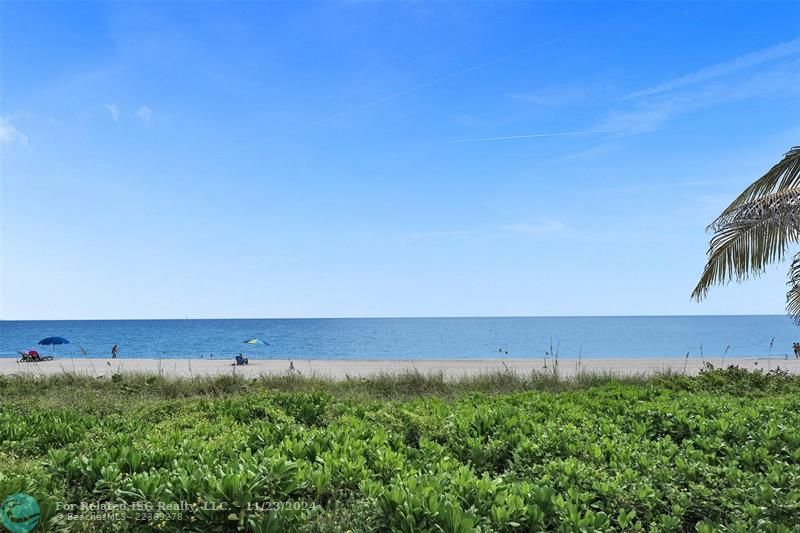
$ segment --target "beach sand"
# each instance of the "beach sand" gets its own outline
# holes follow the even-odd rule
[[[93,376],[108,376],[118,373],[133,373],[160,374],[172,377],[210,376],[233,374],[251,377],[286,374],[289,369],[290,360],[251,360],[249,365],[233,366],[231,360],[189,359],[120,359],[58,358],[52,361],[39,363],[21,363],[12,358],[0,358],[0,374],[38,376],[68,373]],[[446,378],[452,378],[508,370],[523,374],[533,371],[553,371],[553,362],[549,360],[546,370],[542,360],[320,360],[294,359],[294,368],[304,375],[340,379],[416,371],[425,374],[442,372]],[[669,370],[694,375],[704,366],[700,358],[691,358],[687,361],[683,358],[638,359],[585,359],[579,365],[576,360],[560,360],[558,368],[560,376],[570,377],[579,372],[590,373],[613,373],[623,375],[640,375]],[[800,359],[770,358],[726,358],[724,365],[737,365],[744,368],[770,370],[778,367],[800,375]],[[721,358],[705,359],[716,367],[723,366]]]

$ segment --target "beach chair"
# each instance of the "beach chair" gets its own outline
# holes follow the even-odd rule
[[[41,356],[36,350],[29,350],[24,352],[18,351],[19,356],[20,354],[20,362],[36,362],[51,361],[54,357],[50,355]]]
[[[249,364],[249,362],[248,358],[243,356],[240,354],[235,357],[236,365],[245,365]]]

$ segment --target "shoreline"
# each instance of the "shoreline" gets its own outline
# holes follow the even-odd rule
[[[207,376],[236,375],[247,377],[257,377],[261,375],[280,375],[289,373],[290,359],[252,359],[248,365],[234,366],[231,359],[154,359],[62,358],[40,363],[22,363],[14,358],[0,358],[0,375],[14,375],[34,377],[61,374],[71,374],[95,376],[110,376],[117,373],[140,374],[160,374],[165,376],[186,378]],[[510,371],[520,374],[553,371],[553,360],[548,360],[546,369],[542,359],[507,359],[367,360],[294,359],[294,369],[302,375],[335,379],[415,372],[424,374],[441,373],[448,379],[497,372]],[[703,368],[703,361],[695,358],[650,358],[618,359],[563,359],[558,362],[558,374],[564,377],[572,377],[580,373],[631,375],[647,375],[662,372],[671,372],[695,375]],[[721,357],[704,359],[716,368],[734,365],[751,370],[755,369],[772,370],[779,368],[800,375],[800,359],[779,357],[762,357],[740,358],[726,358],[723,366]]]

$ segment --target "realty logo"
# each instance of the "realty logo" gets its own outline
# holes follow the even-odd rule
[[[7,497],[0,505],[0,523],[12,533],[27,533],[34,529],[39,522],[41,515],[41,511],[37,501],[33,497],[23,493],[16,493]]]

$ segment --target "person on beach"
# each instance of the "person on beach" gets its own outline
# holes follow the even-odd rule
[[[117,357],[118,349],[117,345],[115,343],[112,347],[111,352],[111,356],[112,358],[116,358]]]
[[[796,342],[793,345],[794,354],[796,358],[800,359],[800,343]]]

